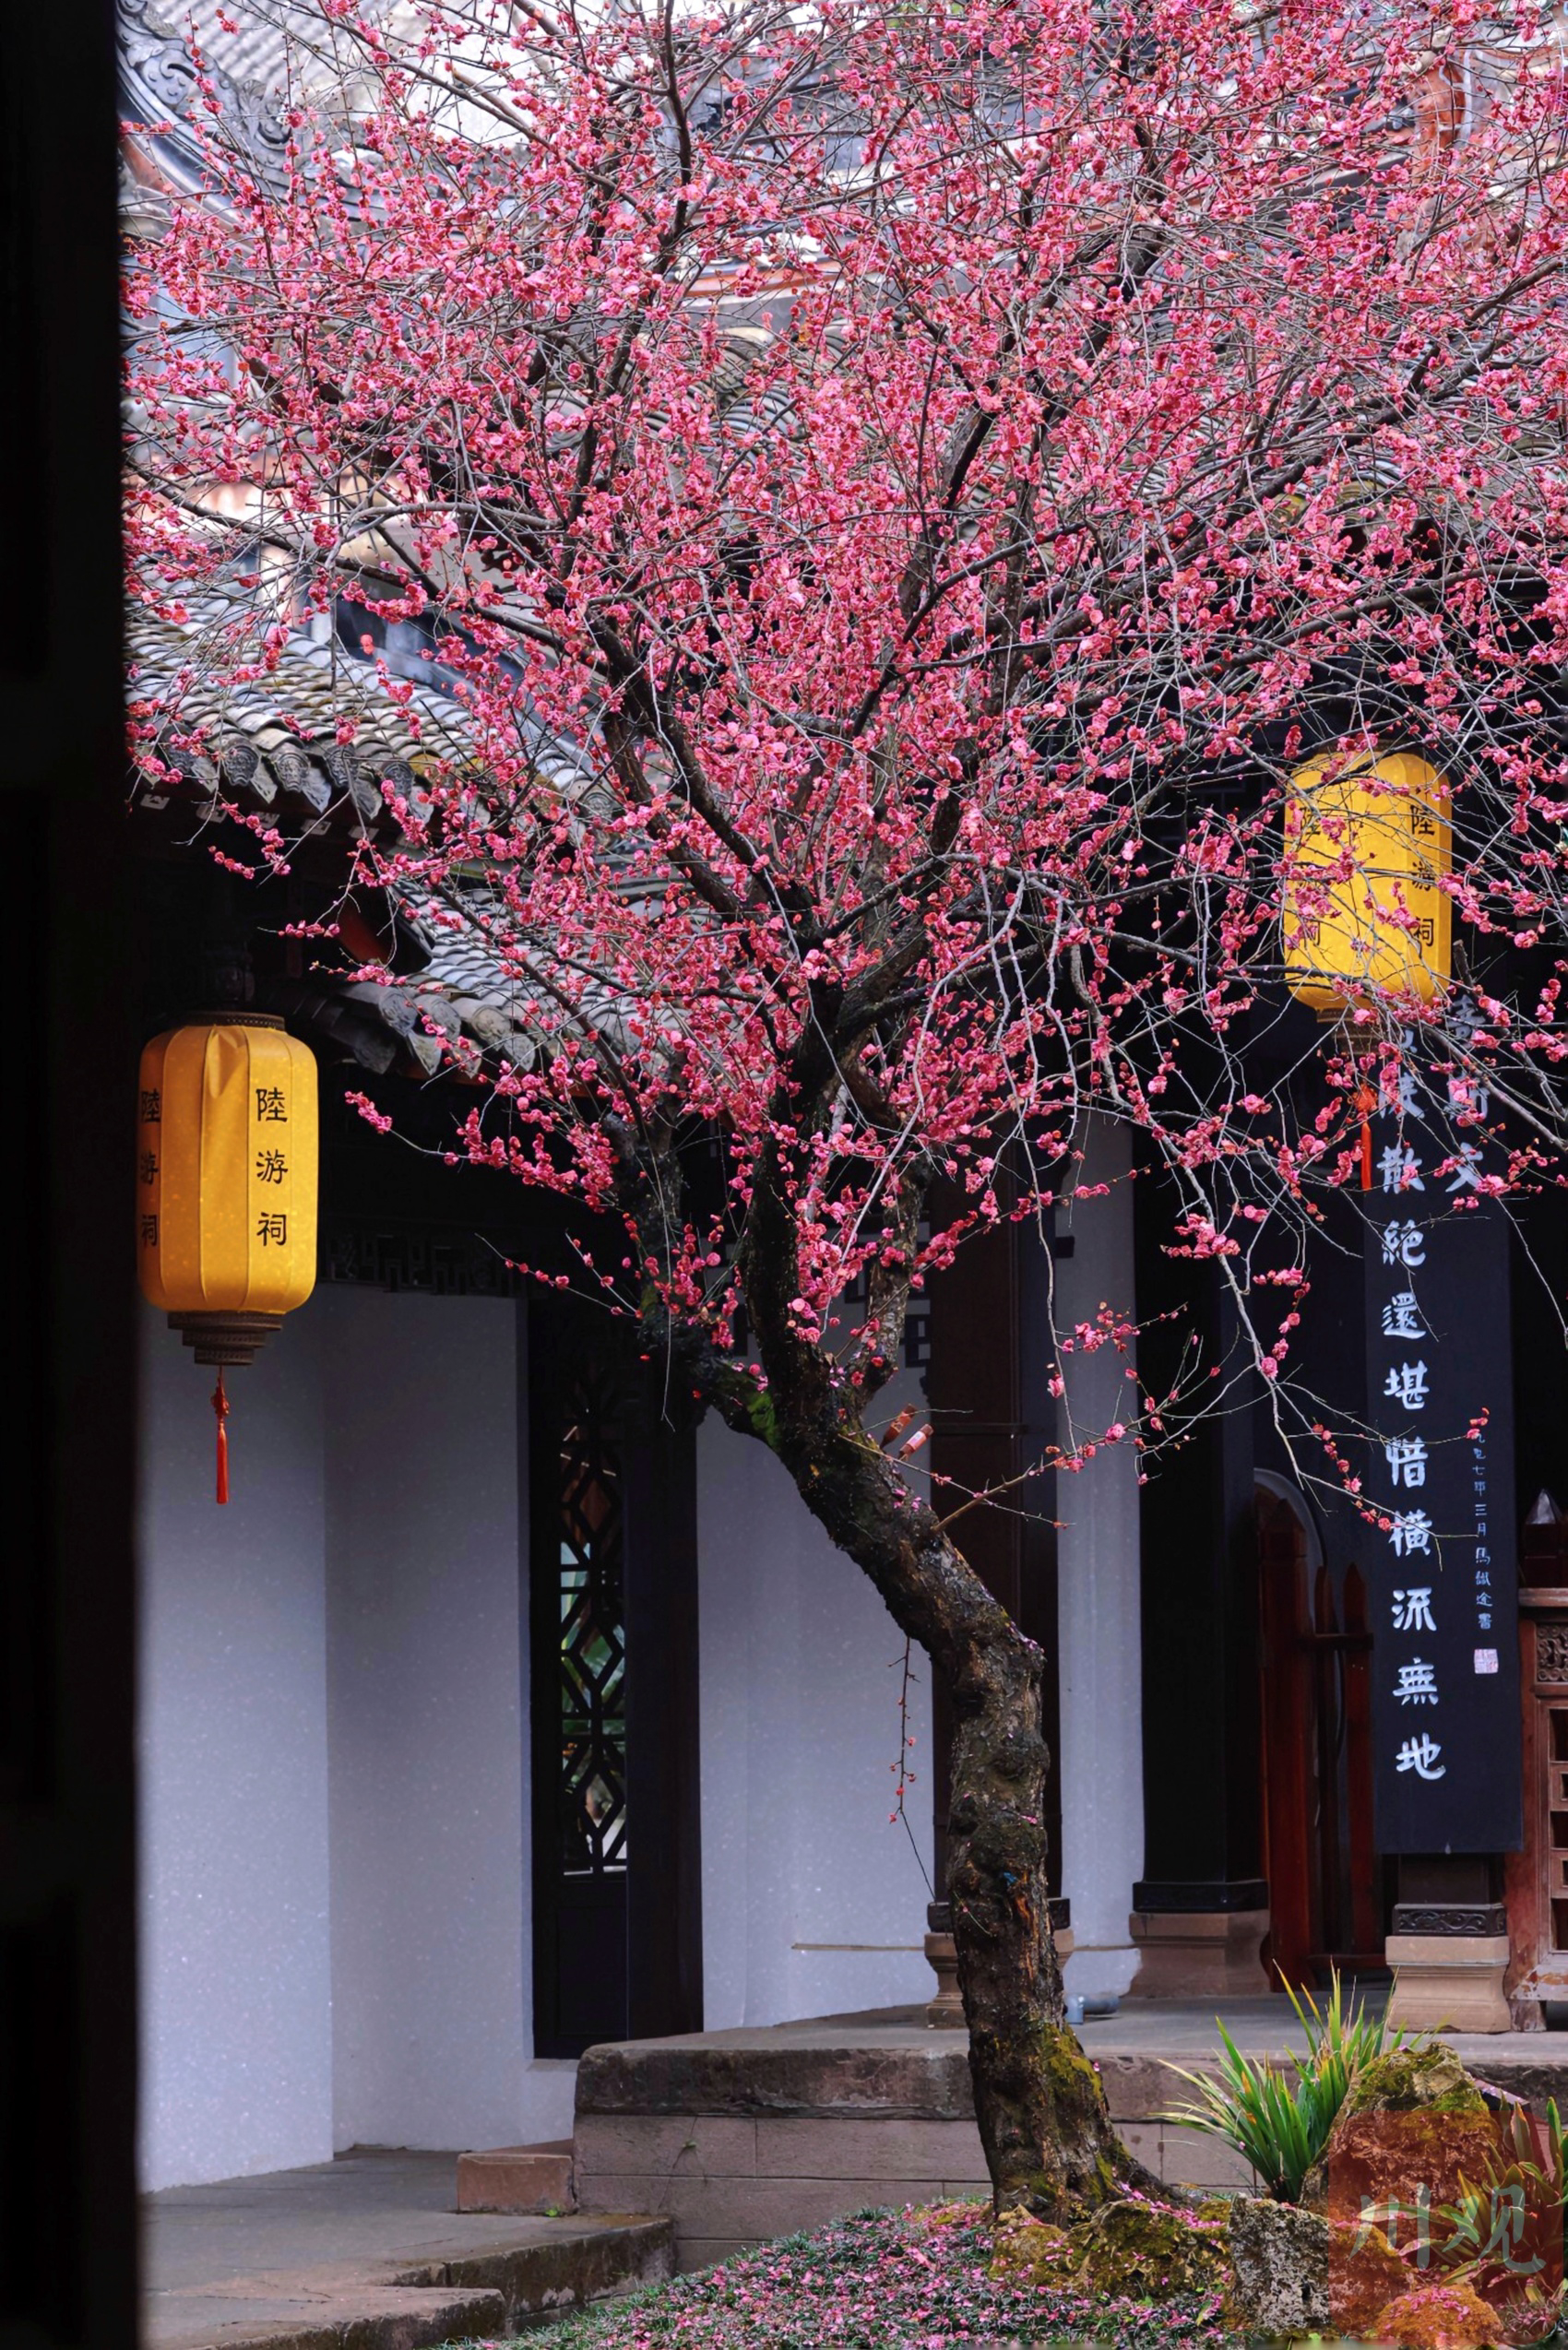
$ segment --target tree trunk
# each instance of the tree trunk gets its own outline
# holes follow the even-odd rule
[[[1013,2204],[1057,2217],[1098,2202],[1137,2171],[1113,2133],[1098,2076],[1064,2022],[1061,1974],[1049,1924],[1041,1810],[1049,1757],[1039,1728],[1041,1655],[997,1608],[1005,1627],[970,1644],[968,1656],[950,1682],[957,1718],[951,1763],[949,1895],[969,2042],[976,2109],[998,2210]]]
[[[790,1468],[803,1499],[836,1543],[870,1575],[900,1629],[921,1644],[949,1688],[955,1711],[949,1888],[978,2120],[998,2210],[1014,2205],[1059,2219],[1102,2202],[1122,2181],[1147,2191],[1158,2185],[1123,2148],[1111,2126],[1098,2076],[1063,2021],[1062,1982],[1048,1920],[1042,1809],[1048,1757],[1040,1727],[1041,1652],[1025,1637],[868,1436],[840,1420],[825,1443],[814,1413],[795,1411],[774,1385],[766,1439]]]
[[[948,1889],[969,2044],[975,2109],[998,2210],[1020,2206],[1050,2218],[1070,2218],[1127,2186],[1159,2195],[1159,2183],[1128,2154],[1113,2132],[1098,2075],[1065,2024],[1061,1977],[1049,1924],[1043,1806],[1048,1758],[1040,1724],[1041,1657],[862,1425],[864,1399],[886,1380],[902,1335],[919,1203],[912,1193],[889,1206],[892,1266],[871,1268],[866,1318],[849,1367],[797,1328],[798,1234],[778,1160],[766,1153],[754,1172],[742,1264],[743,1288],[766,1380],[757,1383],[685,1329],[689,1369],[731,1423],[773,1449],[827,1535],[872,1580],[899,1629],[924,1649],[955,1709]]]

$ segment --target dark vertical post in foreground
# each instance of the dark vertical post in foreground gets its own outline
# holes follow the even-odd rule
[[[99,0],[10,12],[0,54],[0,459],[6,541],[0,567],[0,1005],[4,1005],[4,1399],[0,1414],[0,2343],[130,2346],[136,2332],[132,1490],[134,1316],[128,1197],[135,1062],[123,1007],[120,688],[113,7]]]
[[[1061,1888],[1060,1718],[1056,1539],[1049,1471],[1021,1487],[1016,1482],[1027,1466],[1041,1460],[1055,1433],[1055,1409],[1045,1386],[1053,1367],[1044,1251],[1031,1227],[1008,1224],[976,1237],[932,1283],[931,1358],[925,1389],[934,1425],[930,1454],[939,1516],[959,1510],[967,1494],[995,1488],[1001,1499],[968,1508],[953,1529],[956,1546],[989,1590],[1043,1653],[1041,1730],[1048,1751],[1044,1819],[1049,1886],[1055,1894]],[[921,1774],[929,1772],[935,1813],[938,1904],[944,1905],[953,1713],[949,1695],[938,1681],[933,1690],[934,1754],[915,1760]]]
[[[1195,1421],[1181,1448],[1160,1456],[1142,1493],[1146,1873],[1134,1888],[1134,1933],[1143,1953],[1138,1989],[1146,1995],[1208,1998],[1261,1992],[1269,1987],[1258,1953],[1268,1922],[1268,1886],[1262,1866],[1259,1732],[1258,1567],[1252,1409],[1243,1385],[1227,1406]],[[1218,1365],[1231,1378],[1244,1359],[1234,1313],[1215,1266],[1172,1260],[1164,1244],[1179,1207],[1167,1180],[1146,1159],[1134,1193],[1140,1373],[1149,1394],[1162,1398],[1182,1374],[1190,1344],[1202,1372]]]

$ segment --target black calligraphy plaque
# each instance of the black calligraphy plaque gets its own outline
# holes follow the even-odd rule
[[[1374,1432],[1362,1491],[1385,1525],[1365,1529],[1372,1635],[1377,1845],[1387,1854],[1517,1850],[1522,1841],[1522,1739],[1519,1703],[1508,1236],[1505,1210],[1475,1187],[1479,1155],[1423,1125],[1383,1122],[1365,1256],[1368,1418]]]

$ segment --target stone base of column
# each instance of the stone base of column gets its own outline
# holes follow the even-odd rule
[[[929,2029],[964,2029],[965,2018],[958,1986],[956,1944],[951,1929],[951,1907],[947,1902],[928,1904],[928,1930],[924,1938],[924,1952],[937,1977],[936,1994],[925,2008],[925,2019]]]
[[[966,2022],[958,1986],[956,1944],[951,1929],[951,1905],[944,1902],[928,1904],[928,1931],[924,1938],[924,1952],[937,1977],[937,1991],[924,2011],[928,2028],[965,2029]],[[1075,1947],[1075,1937],[1070,1921],[1070,1902],[1056,1896],[1049,1902],[1052,1938],[1060,1965],[1063,1969]]]
[[[1386,2013],[1390,2023],[1409,2029],[1487,2033],[1510,2031],[1512,2016],[1503,1986],[1510,1954],[1507,1934],[1465,1937],[1449,1934],[1395,1933],[1385,1940],[1385,1958],[1396,1977]]]
[[[1075,1948],[1075,1935],[1071,1923],[1071,1905],[1069,1897],[1058,1896],[1051,1899],[1049,1905],[1052,1937],[1060,1970],[1063,1975]]]
[[[1257,1996],[1274,1988],[1261,1960],[1261,1945],[1270,1924],[1267,1907],[1224,1911],[1133,1911],[1129,1921],[1132,1938],[1140,1953],[1140,1967],[1127,1996],[1139,1999],[1218,1999]]]

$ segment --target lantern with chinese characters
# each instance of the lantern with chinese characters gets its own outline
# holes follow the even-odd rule
[[[180,1027],[154,1039],[143,1050],[139,1074],[137,1248],[141,1288],[203,1362],[218,1366],[219,1500],[227,1500],[224,1369],[248,1364],[288,1311],[308,1299],[315,1283],[318,1142],[315,1062],[310,1051],[269,1015],[237,1011]]]
[[[1451,902],[1441,884],[1450,870],[1452,831],[1446,784],[1428,763],[1413,754],[1394,752],[1338,772],[1333,760],[1313,761],[1292,776],[1286,806],[1283,926],[1284,976],[1290,992],[1328,1018],[1375,997],[1432,1001],[1446,990],[1451,977]]]

